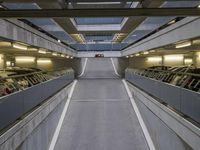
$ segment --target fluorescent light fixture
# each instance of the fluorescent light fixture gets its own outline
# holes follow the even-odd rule
[[[11,66],[11,61],[6,61],[6,66],[9,67]]]
[[[193,62],[193,60],[188,58],[186,59],[184,59],[185,64],[188,64],[189,62],[189,64]]]
[[[180,48],[187,47],[192,45],[191,41],[187,41],[189,42],[185,42],[178,44],[176,44],[176,48]]]
[[[19,57],[15,57],[16,62],[34,62],[35,61],[35,57],[31,57],[21,56],[17,56]]]
[[[183,58],[183,55],[166,55],[164,56],[165,60],[170,61],[178,61],[183,60],[184,56]]]
[[[36,48],[28,48],[28,51],[38,51],[38,49]]]
[[[162,61],[162,57],[149,57],[148,56],[147,61],[152,62],[161,62]]]
[[[140,56],[140,54],[138,53],[136,54],[134,55],[136,56]]]
[[[66,58],[70,59],[69,58],[71,57],[67,55]]]
[[[13,45],[13,49],[14,48],[22,50],[27,50],[28,49],[27,46],[21,44],[15,43],[13,43],[12,47]]]
[[[38,58],[37,63],[46,63],[44,64],[49,63],[53,62],[49,59],[39,59]]]
[[[48,52],[45,50],[39,50],[38,53],[45,54]]]
[[[176,20],[173,20],[169,22],[168,25],[170,25],[176,23]]]
[[[149,54],[149,52],[147,51],[142,53],[145,55]]]
[[[54,53],[51,54],[54,56],[58,56],[58,54],[54,52]]]
[[[61,57],[65,57],[65,55],[63,54],[61,54]]]
[[[156,52],[156,50],[150,50],[149,52],[154,53],[152,52]]]
[[[3,41],[4,42],[0,42],[0,46],[3,47],[11,47],[12,46],[11,42],[7,42]]]
[[[112,5],[121,4],[121,2],[77,2],[77,5]]]

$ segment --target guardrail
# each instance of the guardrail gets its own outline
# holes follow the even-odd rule
[[[152,95],[157,98],[161,101],[166,103],[181,113],[191,118],[199,123],[200,123],[200,92],[194,91],[191,90],[180,86],[178,86],[161,81],[163,80],[158,80],[158,78],[160,74],[158,72],[157,75],[156,75],[152,73],[153,76],[149,77],[146,77],[145,72],[145,70],[126,69],[125,73],[125,77],[129,82],[143,90],[151,95]],[[192,74],[186,73],[188,74],[180,73],[174,73],[167,71],[161,71],[161,73],[165,73],[165,78],[168,72],[169,73],[181,75],[181,77],[184,77],[186,75],[198,77],[200,76],[196,74]],[[156,70],[151,70],[151,71],[155,71],[160,72]],[[183,79],[181,78],[180,78],[181,81]]]
[[[46,81],[32,85],[29,87],[25,88],[21,88],[19,83],[17,82],[16,88],[17,87],[19,87],[19,90],[12,93],[8,95],[1,97],[0,98],[0,130],[4,129],[4,128],[13,123],[18,119],[30,111],[35,107],[40,104],[48,98],[50,97],[69,84],[74,80],[74,72],[71,68],[70,70],[66,71],[66,73],[61,76],[59,76],[49,79],[51,78],[46,78]],[[14,78],[23,77],[21,76],[15,76],[13,77],[8,77],[10,80],[10,78]],[[26,74],[25,77],[32,75],[33,74]]]

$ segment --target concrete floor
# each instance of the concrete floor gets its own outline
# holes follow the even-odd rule
[[[74,91],[69,107],[68,111],[65,117],[64,122],[59,135],[55,148],[55,150],[147,150],[149,149],[141,128],[137,118],[127,94],[121,79],[116,76],[110,59],[103,58],[93,59],[89,59],[86,67],[85,74],[79,79]]]

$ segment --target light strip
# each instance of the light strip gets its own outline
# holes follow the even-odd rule
[[[53,62],[49,59],[39,59],[38,58],[37,63],[50,63]]]
[[[148,56],[147,61],[152,62],[158,62],[162,61],[162,57],[149,57]]]
[[[166,55],[164,56],[165,60],[172,61],[177,61],[180,60],[178,61],[183,60],[184,57],[182,56],[184,55]]]
[[[184,59],[184,62],[187,63],[192,63],[193,62],[192,59]]]
[[[28,51],[38,51],[38,49],[36,48],[28,48]]]
[[[27,50],[28,49],[27,46],[15,43],[11,45],[14,47],[12,48],[14,48],[22,50]]]
[[[149,52],[147,51],[142,53],[145,55],[149,54]]]
[[[188,42],[181,43],[176,45],[176,48],[180,48],[187,47],[192,45],[192,43],[190,41]]]
[[[58,54],[54,52],[54,53],[51,54],[54,56],[58,56]]]
[[[48,53],[44,50],[39,50],[38,53],[44,54]]]
[[[35,57],[15,57],[16,62],[34,62],[35,61]]]

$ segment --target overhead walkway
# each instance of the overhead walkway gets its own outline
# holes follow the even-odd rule
[[[59,125],[62,125],[60,129],[55,132],[50,148],[57,150],[148,150],[149,148],[141,127],[122,81],[115,73],[111,60],[106,58],[89,58],[83,76],[79,78],[75,88],[66,113],[63,122]]]

